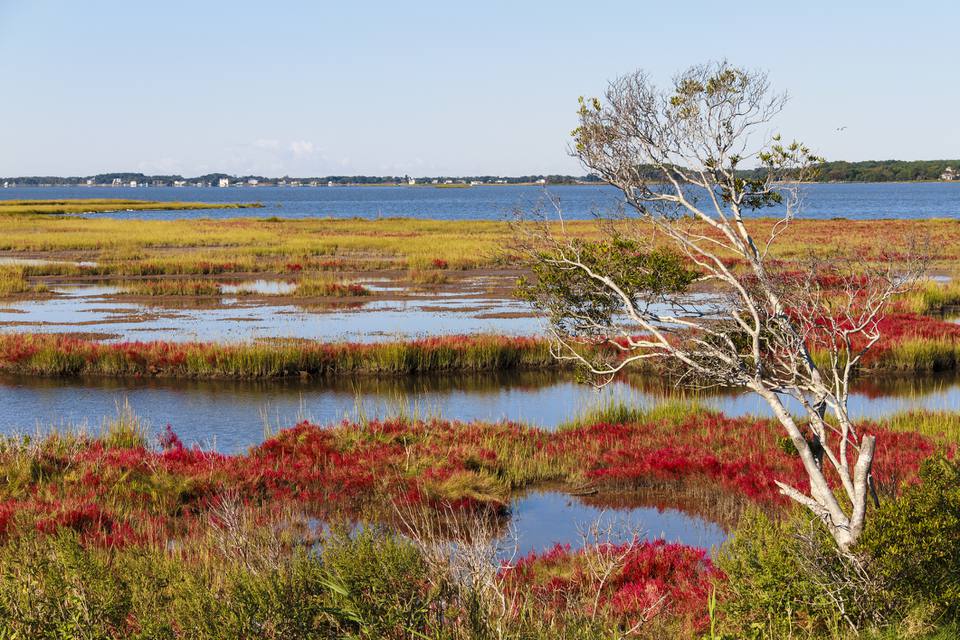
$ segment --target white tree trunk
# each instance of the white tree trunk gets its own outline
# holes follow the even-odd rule
[[[849,496],[851,504],[851,515],[846,513],[829,484],[819,460],[793,418],[775,392],[762,387],[753,389],[765,399],[776,417],[788,434],[797,449],[810,483],[809,495],[792,486],[777,481],[781,493],[807,508],[824,523],[841,550],[848,551],[857,541],[863,529],[870,488],[870,476],[875,447],[875,437],[865,435],[861,441],[860,450],[852,475],[853,495]]]

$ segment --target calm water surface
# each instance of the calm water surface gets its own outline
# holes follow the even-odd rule
[[[577,549],[584,541],[583,534],[595,523],[612,534],[606,541],[617,543],[629,542],[635,535],[648,539],[660,539],[708,549],[719,547],[726,537],[724,530],[718,525],[676,509],[647,507],[607,509],[587,504],[575,497],[559,492],[533,492],[511,502],[511,525],[518,555],[549,550],[555,543],[568,544]],[[598,542],[588,537],[587,542]]]
[[[384,417],[401,413],[417,417],[492,421],[507,419],[553,429],[586,412],[615,400],[639,407],[651,407],[668,400],[693,401],[651,381],[618,382],[598,392],[588,386],[572,382],[568,374],[527,372],[478,375],[413,377],[393,379],[362,378],[333,382],[293,380],[268,382],[163,380],[61,379],[0,376],[0,433],[20,433],[85,426],[94,432],[127,401],[154,433],[169,425],[186,441],[230,453],[241,452],[263,440],[266,427],[274,430],[290,426],[305,418],[324,425],[346,419]],[[876,418],[911,410],[960,410],[960,377],[899,380],[859,388],[851,399],[851,413],[858,418]],[[698,397],[697,402],[732,416],[769,414],[767,407],[753,395],[733,393]]]
[[[260,202],[265,208],[188,211],[145,211],[96,214],[101,216],[145,219],[267,217],[301,218],[306,217],[406,217],[453,220],[502,219],[517,209],[529,211],[546,205],[543,188],[535,186],[480,186],[467,188],[401,187],[266,187],[196,188],[149,187],[137,188],[79,187],[20,188],[0,189],[0,199],[107,198],[128,198],[163,201]],[[905,218],[960,217],[960,183],[932,183],[814,184],[804,186],[803,217],[826,218]],[[588,218],[596,211],[609,213],[617,210],[622,200],[617,190],[609,186],[567,185],[549,187],[549,192],[560,200],[565,216],[572,219]]]

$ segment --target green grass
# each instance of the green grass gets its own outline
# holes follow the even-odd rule
[[[906,311],[923,314],[934,313],[941,313],[947,307],[960,305],[960,282],[952,281],[945,283],[940,283],[927,279],[912,291],[904,295],[898,300],[898,304]]]

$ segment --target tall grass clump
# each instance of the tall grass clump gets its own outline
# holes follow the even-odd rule
[[[926,280],[913,290],[905,294],[897,300],[897,306],[905,311],[918,314],[941,313],[945,308],[960,306],[960,282],[952,281],[945,283],[941,283],[931,280]]]
[[[561,424],[558,429],[575,429],[597,424],[625,425],[652,422],[664,422],[678,423],[695,415],[707,413],[707,409],[697,397],[681,398],[666,395],[653,401],[647,400],[624,398],[611,395],[601,399],[593,405],[583,409],[573,418]]]
[[[305,277],[299,281],[293,295],[299,297],[360,297],[370,295],[370,290],[358,283],[345,283],[325,277]]]
[[[0,296],[8,296],[26,293],[37,293],[47,291],[47,287],[41,284],[32,285],[27,278],[27,269],[22,266],[0,266]]]
[[[187,279],[174,278],[166,279],[137,281],[123,284],[121,288],[123,292],[131,295],[156,297],[173,296],[195,297],[218,296],[222,295],[222,287],[217,283],[209,280],[199,279]]]

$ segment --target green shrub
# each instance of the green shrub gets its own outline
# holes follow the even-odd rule
[[[336,534],[326,541],[321,555],[325,571],[322,581],[328,592],[329,604],[326,610],[345,636],[355,635],[366,638],[404,638],[412,636],[414,631],[426,628],[442,587],[428,588],[428,569],[418,549],[408,541],[370,529],[365,529],[353,536],[343,533]]]
[[[907,488],[899,498],[886,502],[869,520],[860,545],[872,556],[877,571],[886,577],[894,598],[912,611],[925,610],[934,617],[960,623],[960,463],[936,456],[925,462],[920,471],[920,484]]]
[[[822,531],[799,514],[785,521],[773,520],[756,508],[747,511],[717,558],[718,565],[728,578],[720,585],[721,615],[723,630],[735,637],[775,638],[789,637],[798,631],[816,637],[838,632],[841,622],[835,604],[824,594],[802,561],[805,550],[798,536],[810,536],[814,544],[826,546],[833,544]]]

